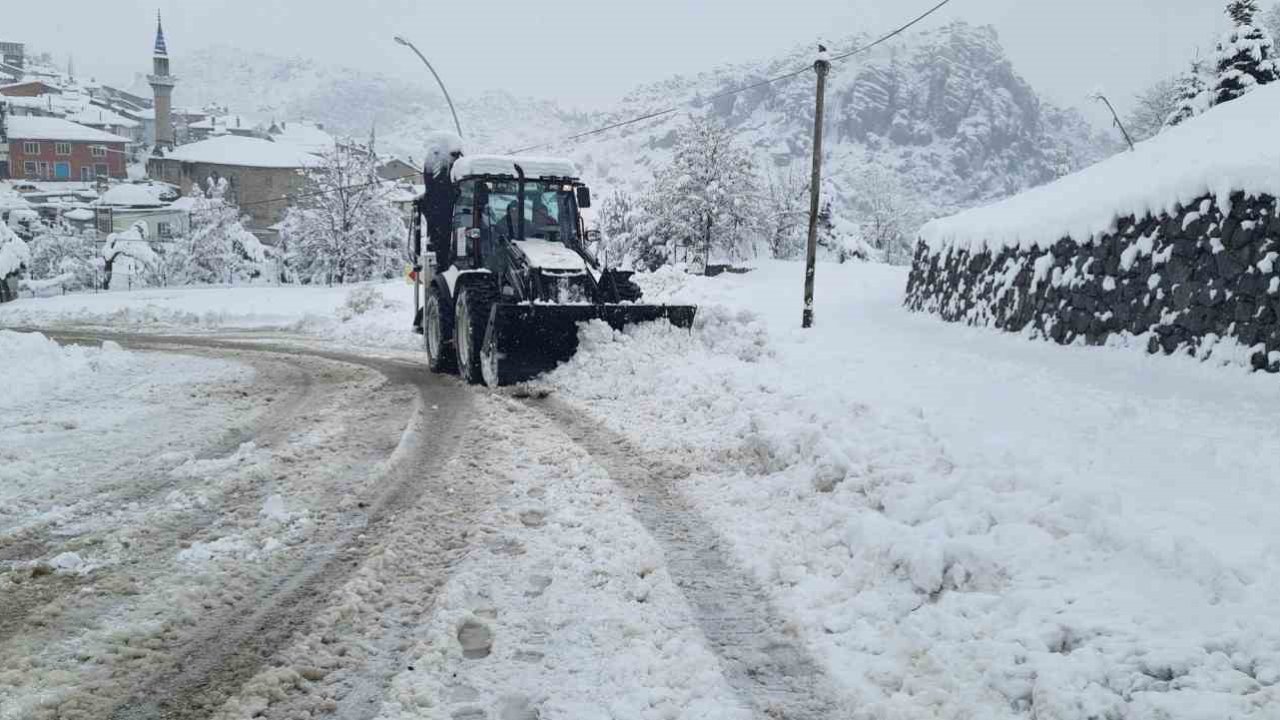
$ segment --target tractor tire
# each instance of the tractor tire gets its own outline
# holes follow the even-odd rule
[[[481,361],[481,351],[485,338],[491,307],[497,293],[490,292],[481,283],[471,283],[462,287],[458,292],[455,306],[454,325],[454,345],[456,352],[458,370],[462,378],[471,384],[481,384],[483,380]]]
[[[424,348],[426,352],[428,368],[432,373],[451,373],[456,371],[456,355],[454,350],[450,319],[446,317],[445,304],[442,294],[438,289],[433,289],[427,296],[426,304],[423,309],[423,326]]]

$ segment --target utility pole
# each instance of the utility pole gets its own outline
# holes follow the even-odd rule
[[[818,216],[820,211],[820,191],[825,82],[830,67],[826,47],[820,44],[818,58],[813,65],[817,75],[817,84],[812,169],[810,195],[810,207],[806,259],[806,269],[804,289],[804,303],[802,328],[810,328],[813,323],[813,303]]]

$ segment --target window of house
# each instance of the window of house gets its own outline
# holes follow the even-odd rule
[[[37,163],[33,161],[25,161],[23,166],[24,170],[24,174],[26,178],[35,178],[37,171]]]
[[[38,161],[38,173],[41,178],[46,178],[46,179],[50,177],[50,164],[46,161]]]
[[[81,168],[80,173],[82,183],[83,182],[92,182],[94,179],[94,171],[92,167],[86,166]]]
[[[55,143],[55,154],[64,156],[71,154],[71,144],[66,142]]]
[[[99,163],[94,165],[95,175],[98,177],[108,177],[110,176],[108,165],[104,163]]]
[[[93,157],[106,157],[107,153],[107,148],[104,146],[91,146],[91,153]]]
[[[23,149],[24,154],[31,155],[40,155],[40,144],[37,142],[24,142]]]
[[[157,224],[157,236],[162,239],[168,239],[173,237],[173,233],[171,223],[164,221],[159,221]]]

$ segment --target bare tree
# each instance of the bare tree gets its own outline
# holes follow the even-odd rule
[[[886,261],[892,264],[903,264],[911,261],[912,238],[920,222],[920,212],[918,206],[904,187],[896,173],[877,164],[868,164],[856,176],[853,194],[853,206],[858,216],[862,240],[872,248],[884,254]]]

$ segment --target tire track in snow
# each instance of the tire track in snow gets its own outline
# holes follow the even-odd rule
[[[670,574],[683,592],[710,647],[720,659],[730,684],[766,718],[792,720],[824,720],[851,715],[825,671],[808,653],[759,583],[733,561],[729,545],[679,492],[674,484],[689,472],[642,451],[624,437],[553,398],[527,401],[549,418],[592,457],[628,495],[635,516],[662,547]]]
[[[127,475],[128,467],[114,468],[112,473],[121,475],[104,484],[82,488],[71,501],[75,510],[56,519],[28,526],[0,540],[0,561],[54,555],[69,543],[77,543],[93,531],[55,536],[54,525],[66,525],[92,515],[119,512],[108,524],[127,529],[139,521],[132,516],[163,503],[162,497],[192,482],[194,478],[177,479],[169,471],[156,469],[144,475]],[[232,454],[245,442],[260,442],[269,445],[288,436],[296,419],[308,409],[318,412],[324,400],[315,394],[316,371],[254,356],[239,358],[259,370],[253,388],[275,388],[296,386],[298,390],[281,402],[275,403],[249,427],[238,426],[228,429],[213,443],[192,456],[192,460],[216,460]],[[33,611],[98,582],[100,578],[94,575],[38,575],[33,570],[13,570],[32,574],[29,578],[13,584],[0,600],[0,645],[16,635]],[[160,535],[148,536],[149,545],[167,548],[186,543],[222,517],[222,512],[202,511]],[[66,338],[51,332],[50,338],[63,342]]]

